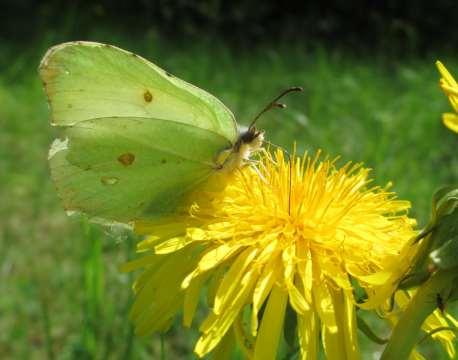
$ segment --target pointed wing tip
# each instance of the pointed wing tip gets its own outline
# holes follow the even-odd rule
[[[112,45],[96,42],[79,40],[77,41],[64,42],[51,47],[47,50],[39,64],[38,69],[40,73],[47,67],[51,58],[58,52],[67,48],[75,46],[101,47],[103,46],[110,47]]]

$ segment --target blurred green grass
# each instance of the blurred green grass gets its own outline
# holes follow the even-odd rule
[[[114,235],[101,228],[67,218],[59,203],[48,173],[47,148],[57,132],[49,126],[47,105],[36,71],[39,60],[48,46],[57,42],[55,37],[47,37],[39,44],[20,52],[15,46],[0,45],[0,63],[6,64],[0,74],[0,289],[0,350],[1,357],[34,359],[113,358],[118,359],[160,357],[163,344],[167,359],[194,358],[190,351],[198,332],[180,330],[178,325],[172,328],[162,344],[159,335],[144,339],[134,338],[128,319],[128,312],[132,299],[131,288],[132,276],[119,273],[118,266],[134,256],[135,238],[130,235]],[[332,157],[341,155],[343,161],[363,162],[372,169],[376,184],[383,185],[392,180],[400,198],[410,200],[413,205],[412,214],[422,225],[427,220],[431,195],[440,185],[458,182],[457,136],[444,128],[440,121],[441,114],[450,109],[445,97],[439,90],[434,55],[417,58],[389,59],[381,53],[362,56],[339,50],[311,49],[299,44],[260,45],[251,50],[232,49],[204,42],[195,45],[161,43],[150,37],[134,41],[121,37],[100,36],[99,40],[106,41],[138,53],[178,76],[213,93],[232,109],[240,123],[245,124],[278,92],[292,85],[304,86],[305,92],[287,97],[288,109],[269,113],[259,121],[259,127],[265,129],[270,142],[290,149],[295,141],[299,151],[321,149]],[[453,73],[458,74],[458,58],[441,58]],[[367,354],[381,349],[362,342]],[[437,346],[430,345],[425,351],[437,358]]]

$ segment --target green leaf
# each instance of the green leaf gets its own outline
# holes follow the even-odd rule
[[[297,314],[289,304],[288,305],[286,309],[284,325],[284,338],[286,342],[291,349],[294,349],[297,345]]]
[[[427,280],[431,274],[431,269],[438,268],[448,268],[458,266],[458,253],[456,247],[456,242],[458,238],[458,187],[454,186],[446,186],[436,191],[433,196],[432,203],[431,219],[421,233],[416,237],[416,241],[421,241],[420,247],[409,272],[400,284],[400,288],[405,289],[418,285]]]
[[[440,189],[434,194],[433,199],[433,221],[438,219],[454,211],[458,206],[458,188],[451,186],[447,186]]]
[[[430,253],[430,256],[433,262],[438,268],[443,269],[447,269],[452,268],[458,266],[458,237],[454,237],[447,241],[444,245]]]

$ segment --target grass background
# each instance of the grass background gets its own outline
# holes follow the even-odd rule
[[[49,126],[47,104],[35,69],[46,48],[64,39],[50,34],[29,48],[0,43],[0,243],[0,353],[2,358],[47,359],[131,359],[158,358],[165,354],[165,359],[193,359],[192,347],[198,335],[197,330],[183,331],[178,323],[162,338],[158,335],[142,339],[134,337],[127,317],[132,300],[132,276],[120,273],[117,268],[127,260],[134,258],[135,237],[128,234],[113,234],[99,227],[66,217],[51,183],[47,163],[47,150],[57,131]],[[245,124],[279,91],[293,85],[304,86],[305,92],[287,97],[288,109],[269,113],[259,121],[259,127],[265,129],[268,140],[289,149],[295,141],[300,151],[321,149],[332,157],[342,155],[342,161],[363,162],[372,169],[376,184],[383,185],[392,180],[400,198],[410,200],[413,207],[411,214],[422,226],[428,218],[431,195],[441,185],[458,182],[457,136],[440,125],[440,115],[451,108],[438,87],[438,75],[433,62],[439,57],[450,70],[458,75],[458,57],[431,53],[416,57],[394,58],[381,52],[362,55],[343,50],[328,49],[300,44],[259,45],[249,50],[231,48],[206,41],[191,44],[162,42],[151,33],[136,41],[112,34],[94,34],[91,39],[110,43],[138,53],[178,76],[214,94],[232,109],[240,123]],[[361,334],[365,358],[377,358],[381,347],[371,345]],[[423,347],[429,358],[440,358],[438,347],[429,343]],[[385,336],[387,329],[379,329]]]

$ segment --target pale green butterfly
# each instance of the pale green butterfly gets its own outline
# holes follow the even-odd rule
[[[263,132],[253,127],[258,115],[247,130],[239,134],[233,114],[217,99],[208,93],[173,76],[140,56],[113,46],[92,42],[71,42],[58,45],[48,50],[40,64],[39,70],[51,108],[52,124],[64,129],[64,140],[56,139],[49,152],[51,175],[66,210],[72,212],[82,212],[94,218],[126,223],[170,215],[196,189],[207,184],[214,175],[227,174],[240,167],[263,145]],[[291,88],[272,101],[261,113],[271,108],[281,106],[275,101],[286,93],[300,88]]]

